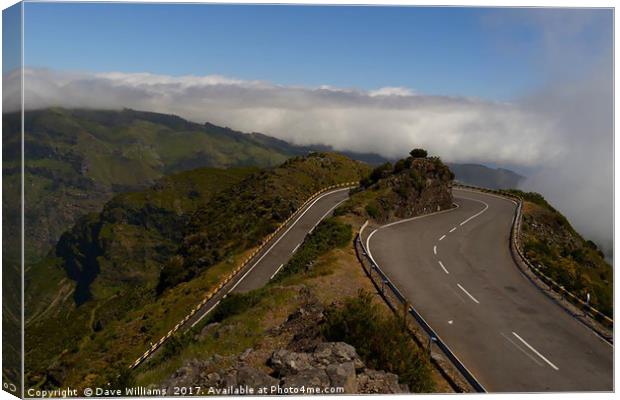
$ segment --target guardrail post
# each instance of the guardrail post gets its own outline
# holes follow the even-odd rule
[[[387,282],[385,279],[382,279],[382,281],[381,290],[384,295],[385,292],[385,286]]]
[[[428,350],[428,354],[429,360],[432,356],[432,344],[437,341],[437,338],[435,336],[431,335],[429,335]]]
[[[409,303],[408,301],[404,301],[403,304],[403,332],[406,332],[407,328],[407,318],[409,307]]]

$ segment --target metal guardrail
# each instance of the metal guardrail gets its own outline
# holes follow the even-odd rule
[[[469,185],[455,184],[454,186],[476,191],[484,192],[511,199],[517,202],[517,206],[513,222],[511,236],[511,246],[520,258],[531,271],[554,291],[572,303],[581,306],[594,319],[603,321],[611,327],[613,327],[613,319],[604,314],[576,295],[569,291],[563,286],[542,272],[539,267],[534,266],[525,255],[522,250],[522,246],[520,242],[520,234],[522,222],[522,211],[523,199],[519,196],[503,191],[477,187]]]
[[[216,286],[209,290],[203,299],[182,319],[178,323],[156,342],[149,347],[145,352],[127,368],[133,369],[138,366],[160,347],[182,327],[210,300],[217,294],[241,272],[265,247],[277,234],[311,202],[324,193],[334,189],[357,186],[360,182],[346,182],[329,186],[321,189],[310,196],[302,205],[277,227],[275,231],[270,234],[261,242],[259,246],[243,259],[244,260],[219,282]]]
[[[435,343],[442,351],[470,385],[478,392],[482,393],[486,393],[486,389],[475,377],[452,351],[449,347],[406,299],[381,269],[370,256],[367,249],[362,240],[362,233],[368,223],[367,220],[360,230],[355,239],[359,244],[362,249],[364,257],[370,266],[369,270],[363,261],[361,263],[363,268],[375,285],[379,288],[384,299],[393,310],[396,310],[397,306],[391,304],[386,292],[387,288],[398,301],[400,307],[408,307],[408,311],[429,336],[429,343]],[[380,283],[381,284],[377,284],[373,275],[373,270]]]

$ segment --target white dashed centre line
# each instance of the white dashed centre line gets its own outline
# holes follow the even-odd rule
[[[489,206],[488,204],[480,200],[468,199],[471,200],[484,204],[485,206],[481,211],[473,215],[462,222],[461,221],[460,226],[462,226],[464,225],[471,220],[475,218],[483,213],[487,210]]]
[[[438,261],[438,263],[443,270],[446,274],[449,274],[449,272],[445,267],[441,261]]]
[[[292,253],[295,253],[299,247],[301,243],[297,245],[292,251]]]
[[[449,233],[455,232],[454,231],[458,228],[454,227],[452,227],[454,228],[450,229]]]
[[[544,361],[554,369],[559,370],[560,369],[556,366],[540,353],[516,333],[512,331],[512,334],[531,350],[533,352]]]
[[[437,254],[437,246],[435,246],[437,245],[433,246],[433,251],[436,256]]]
[[[504,334],[505,333],[500,332],[501,335],[516,348],[525,355],[529,358],[535,363],[540,366],[543,366],[536,358],[516,343],[509,337]]]
[[[478,304],[479,304],[479,301],[468,292],[461,284],[457,284],[457,285],[463,292],[469,296],[471,300]]]
[[[440,237],[439,240],[439,241],[443,240],[446,236],[447,235],[444,235]]]

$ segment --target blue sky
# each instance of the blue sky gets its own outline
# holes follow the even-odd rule
[[[25,9],[25,61],[27,66],[76,71],[103,72],[146,72],[170,75],[201,75],[218,74],[242,79],[271,81],[278,84],[310,86],[327,85],[350,88],[371,89],[389,86],[405,86],[421,93],[468,96],[504,100],[526,93],[544,82],[550,73],[541,62],[547,39],[545,35],[547,12],[499,9],[391,7],[234,6],[218,5],[66,4],[27,3]],[[576,59],[586,59],[601,49],[591,43],[611,31],[611,12],[598,11],[593,19],[589,14],[584,28],[579,28],[577,39],[589,42]]]

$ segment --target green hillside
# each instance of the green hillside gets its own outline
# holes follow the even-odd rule
[[[521,196],[524,200],[521,239],[525,255],[533,264],[541,266],[541,270],[548,276],[582,299],[586,299],[586,294],[590,292],[592,305],[607,316],[613,317],[613,268],[605,259],[603,254],[594,242],[584,239],[571,225],[564,215],[551,206],[540,194],[531,192],[527,193],[511,189],[511,193]]]
[[[27,384],[48,387],[101,385],[111,379],[172,326],[195,305],[202,296],[247,253],[319,188],[341,182],[358,180],[369,172],[365,165],[336,154],[315,153],[309,156],[290,159],[277,168],[259,170],[248,168],[225,170],[208,168],[179,173],[162,179],[147,190],[117,195],[105,205],[101,213],[92,213],[80,219],[73,228],[62,235],[53,254],[32,267],[27,282],[28,323],[26,337]]]

